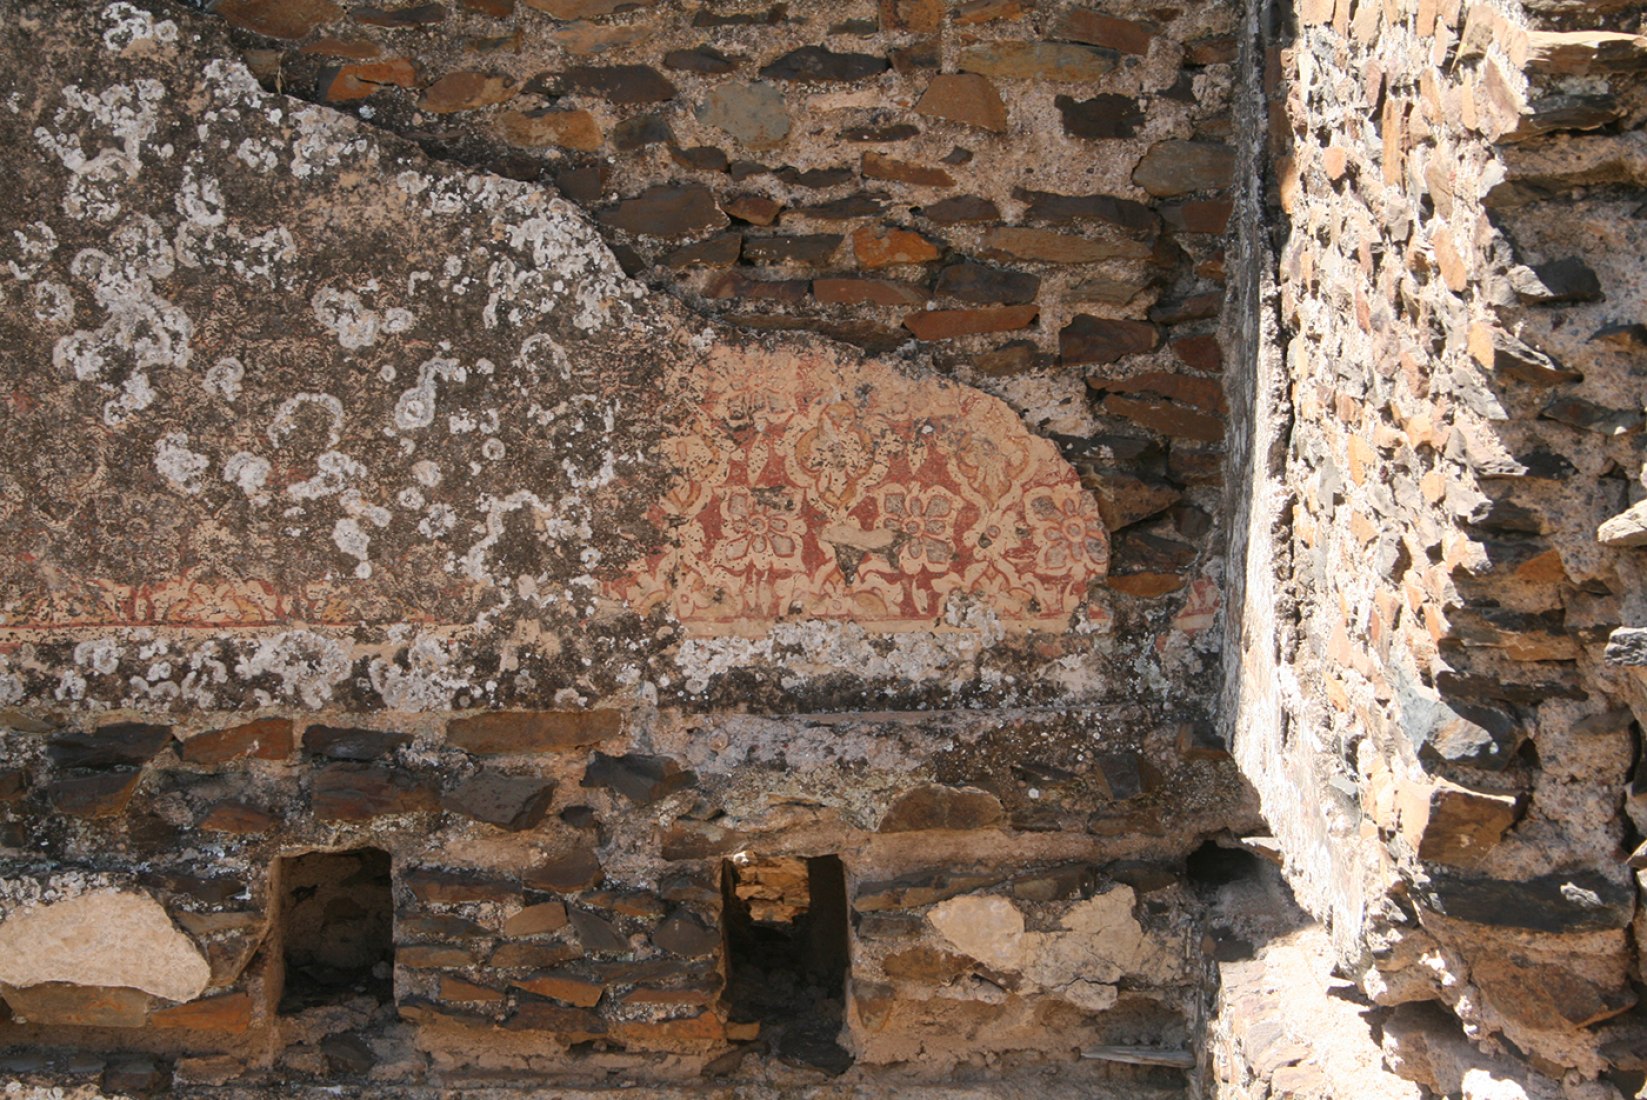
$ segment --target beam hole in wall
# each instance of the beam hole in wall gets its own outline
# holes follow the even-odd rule
[[[393,908],[390,854],[372,847],[338,852],[312,852],[280,860],[278,880],[281,888],[280,927],[283,945],[284,983],[278,1011],[284,1016],[314,1007],[342,1003],[365,997],[386,1004],[393,996]]]
[[[850,1067],[854,1057],[838,1042],[844,1023],[847,969],[849,961],[847,896],[843,863],[837,856],[803,857],[768,857],[744,852],[722,864],[723,907],[729,976],[730,1020],[760,1023],[762,1039],[786,1062],[812,1066],[836,1075]]]

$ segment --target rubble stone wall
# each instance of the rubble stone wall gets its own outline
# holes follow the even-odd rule
[[[1254,489],[1237,541],[1244,559],[1229,648],[1235,754],[1260,793],[1301,901],[1331,925],[1341,967],[1374,1004],[1393,1008],[1382,1030],[1387,1065],[1442,1094],[1459,1090],[1459,1032],[1522,1068],[1481,1062],[1479,1074],[1518,1076],[1530,1094],[1608,1076],[1633,1096],[1642,1068],[1639,872],[1642,829],[1640,683],[1632,669],[1640,596],[1637,514],[1642,491],[1641,176],[1636,160],[1645,54],[1637,6],[1545,3],[1365,3],[1307,0],[1253,14],[1265,96],[1243,127],[1269,166],[1241,202],[1249,269],[1244,292],[1254,372],[1237,404],[1232,440]]]

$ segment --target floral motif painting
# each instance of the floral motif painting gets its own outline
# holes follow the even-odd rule
[[[799,355],[724,347],[712,351],[698,378],[703,393],[695,422],[663,446],[678,475],[650,518],[667,533],[668,546],[610,586],[608,592],[644,614],[662,605],[694,635],[761,634],[778,622],[809,619],[850,620],[876,630],[941,629],[969,606],[986,608],[1007,630],[1065,630],[1108,565],[1108,540],[1092,497],[1048,441],[1030,435],[1007,405],[981,392],[940,379],[907,377],[884,365],[842,361],[822,351]]]

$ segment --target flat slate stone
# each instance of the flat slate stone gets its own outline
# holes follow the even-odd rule
[[[615,756],[597,752],[585,771],[581,786],[588,788],[611,788],[638,805],[647,805],[696,784],[696,773],[683,769],[673,759],[662,756],[635,754]]]
[[[676,238],[724,226],[730,221],[716,204],[713,194],[701,185],[679,186],[658,185],[649,188],[637,197],[622,201],[598,214],[598,219],[605,225],[639,235],[667,238]]]
[[[1060,333],[1060,354],[1065,364],[1108,364],[1130,355],[1151,351],[1159,344],[1159,332],[1154,325],[1136,321],[1100,318],[1080,313]]]
[[[166,725],[135,723],[116,723],[85,731],[77,731],[54,734],[48,739],[46,747],[47,757],[55,766],[65,768],[107,768],[140,766],[154,759],[171,741],[171,727]]]
[[[885,71],[890,67],[886,58],[857,53],[836,53],[824,47],[814,45],[793,50],[762,68],[759,73],[763,78],[790,81],[821,82],[847,82],[865,79]]]
[[[1228,187],[1233,178],[1236,155],[1231,147],[1219,143],[1178,140],[1169,140],[1153,145],[1135,168],[1132,177],[1134,182],[1155,197],[1168,197]]]
[[[1588,932],[1628,927],[1635,912],[1635,887],[1627,873],[1613,878],[1593,870],[1546,874],[1523,882],[1492,879],[1431,870],[1429,885],[1414,888],[1423,905],[1452,919],[1485,925],[1554,933]]]
[[[429,811],[437,808],[438,798],[431,785],[422,778],[396,768],[344,763],[327,767],[314,774],[310,806],[315,816],[323,820],[367,820],[381,815]]]
[[[520,831],[533,828],[541,822],[547,813],[555,787],[554,781],[533,776],[515,776],[491,772],[481,772],[463,781],[442,797],[441,804],[444,809],[511,831]]]
[[[1009,127],[1007,111],[998,91],[988,77],[978,73],[943,74],[934,77],[915,107],[916,112],[925,116],[963,124],[998,133],[1005,133]]]
[[[652,934],[652,944],[663,950],[686,957],[698,957],[712,955],[721,949],[722,938],[719,931],[709,927],[685,910],[678,910],[663,921]]]
[[[959,263],[945,268],[940,272],[935,288],[936,294],[979,304],[1020,304],[1034,301],[1041,284],[1040,278],[1031,274],[974,263]]]
[[[615,104],[631,105],[667,102],[678,94],[676,86],[651,66],[633,64],[610,66],[572,66],[558,76],[562,90],[600,96]]]
[[[303,733],[302,744],[305,753],[339,761],[370,762],[390,755],[398,749],[411,743],[411,735],[401,732],[347,727],[311,726]]]
[[[1105,194],[1071,195],[1015,188],[1012,197],[1028,203],[1026,218],[1031,221],[1050,224],[1069,224],[1081,221],[1097,221],[1140,233],[1153,233],[1159,230],[1162,220],[1146,204]]]
[[[1056,96],[1054,104],[1062,116],[1064,130],[1067,135],[1085,139],[1121,139],[1133,137],[1145,120],[1145,115],[1137,101],[1127,96],[1111,94],[1101,94],[1086,100],[1079,100],[1064,95]]]
[[[134,768],[113,770],[89,776],[60,779],[47,784],[44,789],[48,803],[55,812],[83,818],[98,818],[114,816],[124,811],[142,776],[142,770]]]

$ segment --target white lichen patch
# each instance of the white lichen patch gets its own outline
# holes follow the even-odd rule
[[[161,476],[175,489],[190,495],[198,495],[204,487],[203,476],[211,465],[209,457],[189,449],[189,435],[184,432],[171,432],[162,437],[156,445],[154,464]]]
[[[258,690],[258,705],[270,706],[278,702],[294,700],[316,710],[332,700],[334,689],[348,677],[351,666],[349,655],[342,644],[335,640],[308,630],[295,630],[260,640],[254,653],[235,663],[235,675],[247,680],[264,675],[272,676],[280,681],[279,696]]]
[[[408,648],[405,664],[381,658],[373,658],[368,667],[368,678],[388,709],[403,712],[419,712],[449,708],[454,693],[469,690],[473,667],[459,667],[449,640],[435,634],[419,634]]]
[[[381,335],[407,332],[415,323],[415,315],[403,307],[374,308],[366,299],[376,298],[381,289],[375,279],[360,287],[343,291],[329,285],[316,291],[310,301],[314,316],[322,327],[333,334],[344,349],[357,350],[375,345]]]

